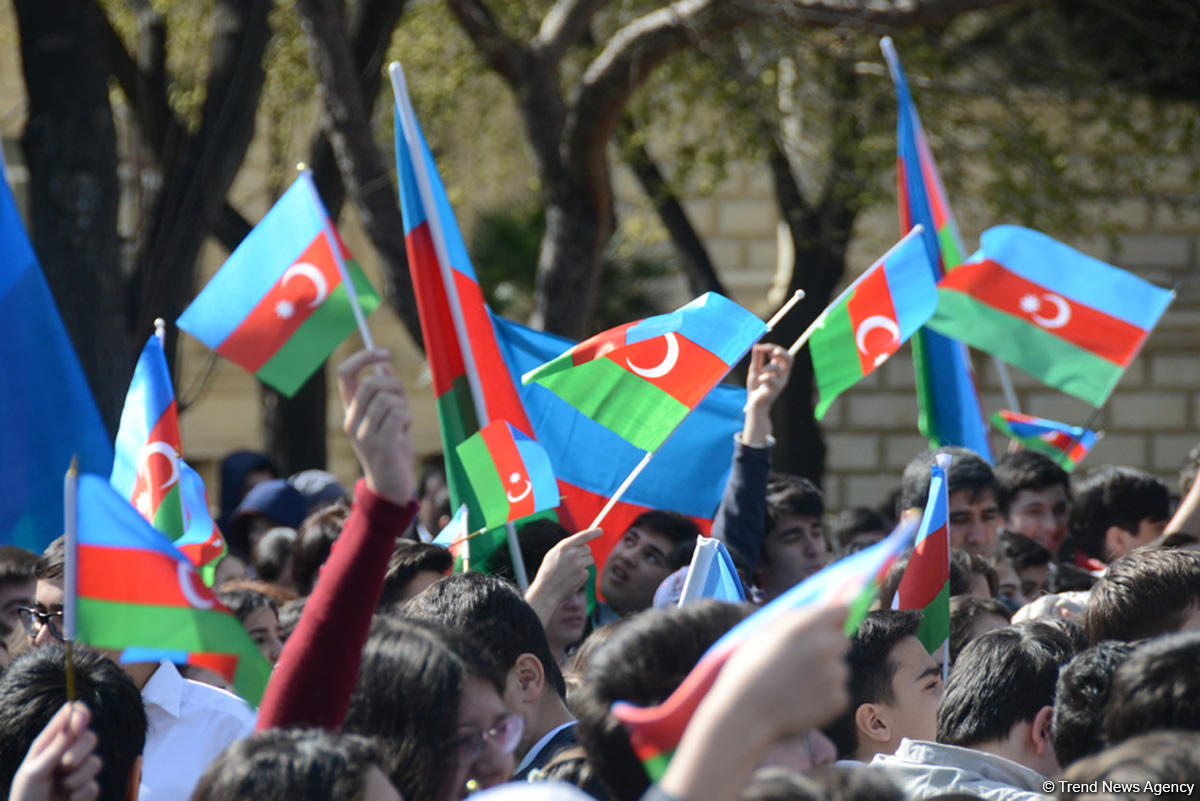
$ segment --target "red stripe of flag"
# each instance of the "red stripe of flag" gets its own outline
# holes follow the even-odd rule
[[[227,681],[232,682],[236,672],[239,657],[235,655],[205,652],[190,653],[187,660],[188,665],[194,666],[210,670],[224,677]]]
[[[576,366],[605,356],[617,349],[625,346],[628,329],[635,325],[635,321],[604,331],[580,343],[572,349],[572,364]]]
[[[310,272],[313,268],[325,284],[323,300],[341,284],[341,275],[325,235],[321,232],[292,264],[286,269],[250,313],[215,350],[253,373],[258,371],[300,327],[320,304],[311,305],[319,298],[318,278]]]
[[[427,359],[431,367],[434,396],[440,398],[451,389],[454,380],[465,375],[465,367],[445,288],[440,273],[428,222],[423,222],[408,233],[406,247],[410,263],[423,268],[410,270],[419,312]]]
[[[990,260],[962,264],[953,270],[939,283],[939,287],[960,291],[992,307],[1038,326],[1070,343],[1123,367],[1131,362],[1147,332],[1132,324],[1084,304],[1064,297],[1007,269],[1003,265]],[[1039,323],[1034,316],[1057,323],[1064,313],[1069,315],[1061,325],[1048,326],[1043,322]],[[1035,302],[1039,305],[1028,312],[1022,308],[1022,302],[1031,305]]]
[[[535,500],[525,466],[516,445],[504,426],[481,428],[485,445],[495,465],[506,493],[510,508],[509,519],[518,519],[533,514],[536,509]],[[514,496],[520,500],[514,501]]]
[[[948,523],[936,530],[931,532],[915,546],[898,589],[899,607],[903,609],[923,609],[936,598],[946,584],[949,576]]]
[[[178,482],[178,458],[182,449],[178,421],[177,402],[173,399],[150,432],[146,443],[138,455],[137,474],[130,500],[136,507],[138,498],[145,492],[149,501],[148,519],[152,521],[162,501]],[[148,446],[156,443],[164,443],[177,457],[173,460],[161,450],[149,450]]]
[[[77,584],[79,597],[141,605],[192,607],[188,599],[189,594],[201,601],[200,608],[224,609],[190,564],[178,562],[162,552],[125,548],[115,548],[82,544],[78,544],[78,571]],[[181,582],[187,582],[186,589]]]
[[[661,389],[688,407],[693,407],[704,397],[715,382],[727,372],[728,367],[720,358],[676,332],[672,337],[676,345],[673,365],[666,361],[672,357],[672,349],[666,336],[651,337],[607,354],[608,358],[623,368]],[[662,376],[638,374],[635,367],[644,372],[668,366],[669,370]],[[707,375],[709,380],[697,380]]]
[[[485,411],[488,421],[505,420],[533,439],[533,430],[506,363],[499,349],[493,324],[479,284],[470,277],[456,270],[451,270],[476,370],[483,388]]]
[[[873,270],[861,281],[847,301],[847,310],[856,341],[856,348],[861,370],[864,375],[875,369],[877,363],[899,349],[901,340],[885,327],[872,325],[865,331],[859,348],[858,335],[861,325],[870,317],[884,317],[896,326],[895,330],[899,332],[899,322],[894,307],[885,272],[882,267]]]

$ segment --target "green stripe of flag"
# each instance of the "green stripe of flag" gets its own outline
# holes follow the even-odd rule
[[[836,397],[863,377],[847,303],[844,301],[828,313],[822,326],[815,330],[809,341],[809,345],[819,397],[815,415],[818,420],[822,418]]]
[[[509,506],[505,487],[496,471],[493,459],[482,436],[464,440],[459,446],[459,455],[465,471],[469,473],[472,487],[483,511],[484,525],[499,518],[507,518]]]
[[[270,666],[237,619],[227,612],[180,607],[134,604],[80,597],[77,602],[77,638],[95,648],[118,649],[137,647],[194,653],[236,654],[239,658],[234,683],[236,691],[254,706],[258,706],[270,674]]]
[[[162,500],[156,510],[152,524],[156,529],[162,532],[172,541],[176,540],[184,534],[185,530],[183,519],[182,500],[179,482],[177,482]]]
[[[929,442],[933,449],[948,443],[942,442],[930,412],[933,408],[933,386],[932,375],[929,365],[930,358],[924,330],[919,328],[910,339],[914,366],[914,376],[918,407],[918,430]]]
[[[258,378],[287,396],[291,397],[329,356],[357,327],[345,283],[340,283],[284,344],[255,374]],[[352,277],[364,316],[369,315],[379,304],[379,297],[356,262],[347,260],[346,266]]]
[[[450,388],[435,400],[445,463],[445,470],[452,510],[465,503],[472,512],[468,522],[468,530],[475,531],[482,527],[483,523],[476,498],[457,453],[457,446],[479,429],[478,423],[472,400],[467,377],[462,374],[453,380]]]
[[[916,635],[931,655],[949,636],[950,620],[949,603],[950,593],[948,581],[931,602],[924,607],[920,624]]]
[[[962,292],[939,288],[939,304],[929,326],[943,335],[964,341],[1028,372],[1048,385],[1080,398],[1098,407],[1102,406],[1124,371],[1121,367],[1077,346],[1030,322],[998,310]]]
[[[582,364],[569,370],[539,377],[537,381],[588,417],[613,431],[636,447],[646,451],[654,451],[688,414],[688,407],[647,380],[633,374],[606,358],[600,358]]]
[[[647,776],[653,784],[660,781],[665,774],[676,749],[671,749],[670,751],[662,752],[643,760],[642,764]]]

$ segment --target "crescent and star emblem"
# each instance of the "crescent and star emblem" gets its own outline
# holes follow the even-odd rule
[[[641,367],[634,365],[627,357],[626,365],[632,372],[644,378],[653,379],[662,377],[669,373],[676,365],[680,352],[678,340],[675,332],[664,334],[667,346],[666,354],[660,364],[650,367]]]
[[[1058,329],[1063,327],[1070,321],[1072,314],[1071,308],[1068,302],[1060,296],[1052,293],[1043,293],[1039,296],[1032,294],[1028,294],[1022,297],[1019,304],[1022,311],[1030,315],[1031,319],[1040,326],[1047,329]],[[1039,314],[1045,302],[1051,304],[1056,311],[1053,317],[1045,317]]]
[[[172,446],[162,441],[157,441],[145,444],[139,456],[140,470],[148,472],[147,463],[150,456],[154,454],[159,454],[166,457],[171,467],[171,473],[167,480],[158,488],[164,490],[178,482],[179,478],[178,455]]]
[[[308,304],[308,308],[316,308],[328,297],[328,283],[322,272],[313,264],[305,262],[299,262],[287,268],[280,280],[280,285],[285,287],[292,278],[299,276],[308,279],[313,286],[317,296]]]
[[[520,503],[531,494],[532,490],[531,482],[527,479],[524,479],[524,490],[515,496],[511,491],[506,492],[506,497],[510,504]],[[514,472],[509,477],[509,482],[515,486],[522,478],[521,474]]]
[[[177,579],[182,593],[189,606],[199,609],[210,609],[214,607],[215,603],[199,594],[193,582],[197,575],[189,564],[180,561],[177,565]]]
[[[900,329],[894,320],[882,315],[872,315],[863,320],[859,325],[855,333],[856,348],[865,356],[870,356],[871,354],[866,347],[866,338],[872,330],[881,329],[890,334],[891,340],[886,347],[900,344]],[[874,362],[877,367],[890,355],[887,351],[877,354]]]

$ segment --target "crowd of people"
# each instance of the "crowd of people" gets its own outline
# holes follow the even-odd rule
[[[466,797],[689,801],[1103,798],[1129,795],[1190,796],[1200,774],[1200,583],[1200,492],[1194,464],[1182,473],[1178,504],[1161,479],[1129,467],[1098,467],[1073,481],[1051,458],[1027,449],[1006,453],[993,465],[962,447],[915,454],[890,498],[831,513],[814,483],[771,471],[771,409],[789,377],[793,359],[778,345],[757,345],[751,354],[745,419],[711,535],[726,544],[751,601],[677,603],[699,531],[691,519],[667,509],[642,513],[597,565],[590,546],[599,530],[572,532],[547,519],[527,523],[517,533],[531,585],[523,593],[501,571],[452,573],[454,558],[430,539],[451,517],[444,478],[436,471],[417,477],[406,396],[383,351],[357,352],[338,369],[346,431],[364,474],[350,492],[319,470],[282,478],[263,454],[235,453],[222,466],[220,522],[231,547],[214,580],[217,595],[275,667],[260,706],[254,711],[215,674],[189,663],[123,661],[120,654],[63,644],[64,550],[61,537],[40,554],[0,547],[0,786],[13,801],[316,799],[454,801]],[[950,603],[948,640],[931,651],[919,637],[923,612],[891,608],[907,560],[900,559],[883,579],[873,609],[848,637],[845,606],[789,611],[733,654],[695,710],[663,773],[644,765],[612,707],[618,701],[652,708],[669,698],[711,645],[757,609],[836,560],[883,539],[900,519],[924,509],[935,455],[949,454]],[[589,608],[587,584],[595,573],[601,597]]]

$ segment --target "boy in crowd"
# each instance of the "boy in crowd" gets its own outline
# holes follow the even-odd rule
[[[928,497],[931,468],[937,455],[949,454],[952,459],[947,475],[950,537],[951,546],[984,556],[990,555],[1001,520],[1000,510],[997,500],[997,481],[991,467],[977,454],[966,448],[951,446],[923,452],[910,461],[902,474],[901,508],[923,510]]]
[[[1077,486],[1069,520],[1069,534],[1060,553],[1060,560],[1080,564],[1090,560],[1108,563],[1159,537],[1167,527],[1171,505],[1168,488],[1162,481],[1145,471],[1128,467],[1104,466],[1089,473]]]
[[[1036,451],[1022,450],[1004,456],[995,464],[996,498],[1006,529],[1024,535],[1050,552],[1052,558],[1056,556],[1066,536],[1071,502],[1069,475],[1049,457]]]

